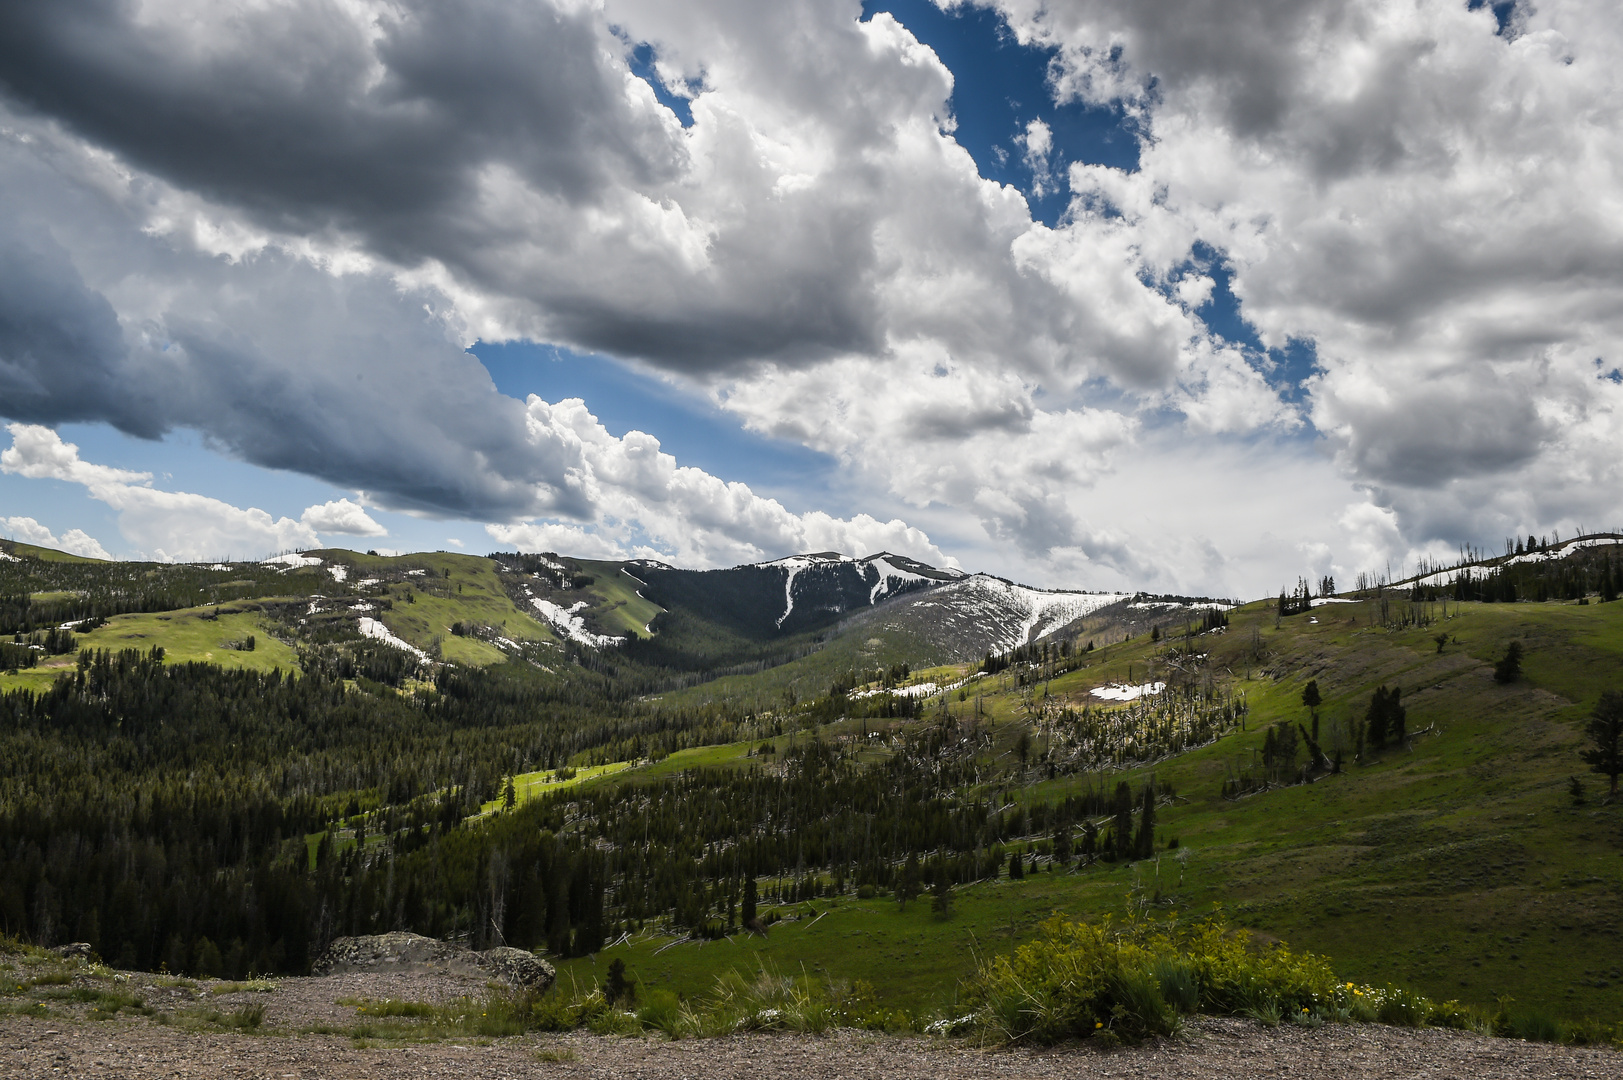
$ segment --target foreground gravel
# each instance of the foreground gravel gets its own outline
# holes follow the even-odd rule
[[[1190,1023],[1185,1037],[1148,1046],[1110,1050],[1081,1046],[1052,1049],[983,1050],[937,1040],[842,1032],[826,1036],[754,1035],[708,1040],[600,1037],[582,1033],[516,1037],[475,1045],[446,1042],[382,1048],[359,1045],[347,1037],[300,1030],[327,1022],[355,1023],[355,1009],[335,1004],[338,997],[449,998],[474,988],[463,981],[435,976],[355,975],[282,980],[273,993],[252,995],[267,1007],[259,1033],[193,1032],[143,1019],[92,1020],[59,1013],[51,1017],[0,1017],[0,1077],[263,1078],[270,1080],[451,1077],[468,1080],[526,1077],[683,1078],[872,1078],[876,1080],[1054,1077],[1076,1078],[1415,1077],[1491,1080],[1495,1078],[1623,1077],[1623,1054],[1606,1049],[1551,1046],[1438,1030],[1413,1030],[1373,1025],[1267,1029],[1242,1020],[1200,1018]],[[228,993],[210,998],[224,1008],[250,997]]]

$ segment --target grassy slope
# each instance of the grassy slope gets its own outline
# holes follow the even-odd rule
[[[1602,779],[1590,776],[1591,803],[1572,807],[1566,779],[1581,772],[1579,727],[1602,689],[1623,685],[1623,605],[1465,605],[1439,625],[1457,640],[1439,654],[1432,639],[1439,627],[1391,632],[1370,625],[1367,605],[1340,605],[1286,620],[1278,630],[1260,604],[1241,610],[1213,647],[1214,661],[1233,670],[1253,709],[1248,729],[1155,768],[1159,779],[1176,787],[1179,803],[1160,812],[1161,840],[1177,836],[1185,853],[1165,852],[1158,861],[969,886],[956,892],[957,915],[941,923],[918,901],[901,913],[893,901],[817,901],[823,920],[778,925],[767,939],[680,945],[654,956],[668,940],[637,940],[595,957],[598,966],[621,954],[652,983],[696,993],[728,966],[758,964],[867,980],[911,1009],[949,1006],[975,952],[1007,948],[1053,911],[1090,917],[1124,913],[1130,890],[1161,897],[1160,910],[1202,911],[1217,903],[1254,930],[1330,956],[1349,978],[1407,983],[1437,997],[1489,1005],[1502,994],[1570,1016],[1623,1016],[1623,990],[1615,913],[1623,888],[1623,809],[1594,805]],[[1410,731],[1435,730],[1316,784],[1276,789],[1230,803],[1219,794],[1228,771],[1262,745],[1264,723],[1307,717],[1299,696],[1309,677],[1323,690],[1322,727],[1360,716],[1377,684],[1402,686]],[[1055,695],[1082,695],[1090,685],[1143,677],[1153,649],[1142,641],[1103,650],[1091,667],[1057,679],[1048,688]],[[1493,683],[1489,665],[1514,637],[1527,645],[1526,680],[1508,688]],[[1030,786],[1021,797],[1046,800],[1086,781],[1064,779]],[[987,702],[1012,743],[1013,694]],[[1251,627],[1260,629],[1265,655],[1245,679]],[[564,969],[589,978],[595,961],[576,960]],[[742,748],[715,748],[711,756],[736,759]],[[1138,781],[1144,769],[1105,777]]]
[[[619,563],[584,560],[575,560],[594,578],[593,584],[585,590],[595,598],[591,613],[596,622],[609,634],[630,634],[643,638],[650,637],[647,626],[663,609],[638,594],[640,584],[628,575]]]
[[[445,659],[471,667],[505,663],[508,655],[486,642],[450,634],[450,624],[461,620],[499,626],[513,640],[547,642],[556,640],[549,628],[514,605],[499,582],[491,560],[452,553],[429,553],[398,557],[373,556],[339,549],[309,553],[350,567],[347,583],[331,582],[329,594],[339,595],[369,575],[420,568],[428,572],[387,586],[393,609],[379,616],[393,634],[422,649],[438,637]],[[167,662],[209,661],[230,668],[294,670],[295,650],[271,636],[270,624],[255,611],[255,601],[224,604],[218,620],[207,618],[217,610],[211,605],[158,613],[127,614],[110,618],[105,626],[79,638],[81,649],[164,648]],[[61,671],[73,668],[77,658],[68,654],[10,676],[0,674],[0,690],[17,688],[44,689]],[[65,554],[18,544],[16,548],[52,561],[86,561]],[[256,637],[256,651],[244,652],[224,648],[226,642],[243,640],[251,633]],[[36,593],[42,599],[58,594]]]
[[[164,647],[166,663],[205,661],[230,669],[269,671],[275,668],[287,671],[296,669],[294,650],[269,635],[258,612],[251,609],[236,610],[227,604],[218,618],[209,618],[216,610],[213,605],[152,614],[130,614],[110,618],[104,626],[78,637],[81,650],[104,649],[116,651],[129,648],[148,649],[156,645]],[[14,676],[0,675],[0,690],[23,688],[38,690],[48,687],[59,673],[73,670],[78,658],[72,654],[57,657]],[[250,634],[256,638],[256,648],[250,652],[227,648],[225,643],[245,640]]]
[[[42,547],[20,542],[7,541],[4,548],[20,556],[30,556],[48,562],[79,563],[92,563],[105,561],[72,554],[54,549]]]
[[[514,640],[542,642],[556,640],[546,626],[517,607],[502,588],[492,561],[481,557],[442,552],[390,558],[335,551],[311,553],[324,556],[336,556],[352,564],[351,583],[377,571],[421,568],[429,572],[388,588],[393,607],[380,617],[392,633],[420,649],[439,639],[445,660],[474,667],[506,662],[506,654],[494,646],[474,638],[453,636],[450,625],[461,620],[501,627],[504,635]],[[409,604],[406,599],[408,592],[414,599]]]

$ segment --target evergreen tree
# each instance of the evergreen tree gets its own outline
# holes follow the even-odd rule
[[[1137,836],[1134,843],[1136,857],[1140,859],[1150,858],[1154,855],[1155,833],[1155,791],[1153,779],[1144,785]]]
[[[1523,649],[1520,641],[1512,641],[1509,645],[1503,658],[1496,663],[1494,673],[1495,681],[1501,684],[1507,684],[1518,680],[1521,675],[1521,665],[1523,654]]]
[[[1123,860],[1129,856],[1129,847],[1132,836],[1132,816],[1133,800],[1130,785],[1125,781],[1120,781],[1117,786],[1114,799],[1113,846],[1113,854],[1116,859]]]
[[[1073,849],[1072,831],[1073,827],[1069,815],[1062,815],[1054,830],[1053,849],[1055,862],[1060,866],[1068,866],[1071,861]]]
[[[941,859],[936,860],[934,879],[932,885],[932,911],[937,919],[947,919],[951,913],[951,889],[945,864]]]
[[[609,965],[602,989],[605,1002],[611,1006],[617,1003],[630,1004],[635,1001],[636,994],[635,983],[626,975],[626,965],[623,958],[616,958]]]
[[[1302,704],[1309,709],[1312,723],[1313,738],[1317,741],[1319,726],[1318,708],[1322,703],[1322,698],[1316,680],[1309,681],[1303,691],[1302,698]]]
[[[894,890],[894,894],[903,911],[908,901],[917,897],[920,891],[920,867],[916,853],[910,852],[897,878]]]
[[[741,910],[742,925],[747,929],[752,930],[756,928],[757,920],[758,892],[757,883],[753,875],[746,877],[744,888],[744,892]]]
[[[1011,880],[1021,880],[1024,876],[1024,862],[1022,854],[1018,851],[1011,851],[1009,855],[1009,876]]]
[[[1365,716],[1365,726],[1367,742],[1372,749],[1379,749],[1385,746],[1388,738],[1389,726],[1389,716],[1387,704],[1387,688],[1383,685],[1375,691]]]
[[[1581,759],[1591,766],[1591,771],[1606,776],[1609,781],[1608,799],[1615,798],[1618,788],[1618,777],[1623,771],[1623,691],[1604,691],[1601,696],[1584,731],[1592,745],[1579,752]]]
[[[1390,742],[1401,741],[1406,735],[1406,709],[1400,703],[1401,689],[1395,686],[1389,689],[1383,685],[1373,695],[1365,720],[1368,746],[1378,750]]]

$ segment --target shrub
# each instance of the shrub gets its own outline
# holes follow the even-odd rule
[[[649,994],[647,1000],[637,1011],[636,1017],[644,1026],[661,1032],[672,1038],[679,1038],[682,1034],[684,1016],[680,1001],[675,994],[667,990],[657,990]]]
[[[1157,981],[1162,996],[1167,1003],[1183,1015],[1198,1012],[1200,998],[1198,978],[1192,964],[1183,958],[1163,956],[1156,958],[1151,967],[1151,971]]]
[[[1510,1018],[1507,1025],[1507,1035],[1528,1041],[1555,1043],[1564,1041],[1563,1026],[1548,1014],[1537,1010],[1525,1012]]]
[[[1038,940],[984,963],[969,991],[983,1033],[1002,1039],[1046,1042],[1111,1033],[1113,1038],[1129,1041],[1176,1032],[1181,1015],[1195,1011],[1247,1015],[1273,1025],[1288,1016],[1296,1022],[1318,1023],[1326,1019],[1377,1019],[1410,1024],[1424,1023],[1432,1007],[1428,1000],[1406,991],[1373,989],[1338,983],[1326,959],[1278,945],[1258,947],[1245,935],[1214,921],[1186,927],[1175,924],[1137,924],[1118,929],[1109,923],[1085,924],[1054,918],[1043,924]]]

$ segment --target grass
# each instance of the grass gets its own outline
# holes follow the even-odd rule
[[[641,586],[618,563],[576,560],[594,580],[585,590],[596,600],[589,611],[594,620],[609,634],[623,633],[646,639],[650,636],[647,625],[665,609],[637,594]]]
[[[634,766],[633,762],[616,762],[602,765],[575,767],[573,776],[567,779],[557,779],[557,770],[543,770],[515,775],[514,780],[516,803],[521,804],[539,796],[564,791],[591,781],[616,775]],[[487,815],[503,808],[505,795],[482,804],[480,816]]]
[[[74,563],[93,563],[106,561],[98,559],[76,555],[50,548],[42,547],[15,541],[6,541],[6,548],[20,556],[26,556],[49,562]]]
[[[166,664],[202,661],[233,669],[297,671],[295,650],[270,635],[261,616],[251,603],[214,605],[163,612],[115,616],[88,634],[76,635],[80,650],[118,650],[136,648],[145,651],[156,645],[164,647]],[[76,654],[55,657],[31,669],[24,669],[14,676],[0,675],[0,690],[22,688],[38,690],[48,688],[58,674],[75,670]],[[243,641],[252,634],[256,648],[249,652],[228,648],[226,643]]]
[[[274,980],[266,978],[251,978],[245,981],[226,981],[214,983],[208,987],[208,993],[212,995],[221,995],[246,992],[263,993],[271,993],[277,989],[278,983]]]
[[[649,935],[559,966],[587,986],[618,956],[648,985],[691,1000],[727,971],[754,971],[763,963],[824,978],[870,981],[883,1001],[917,1014],[950,1012],[981,956],[1029,942],[1049,913],[1092,919],[1130,909],[1204,911],[1218,903],[1260,940],[1282,939],[1333,958],[1339,970],[1360,985],[1408,985],[1430,999],[1492,1010],[1502,995],[1537,1004],[1568,1027],[1588,1017],[1623,1017],[1623,975],[1615,961],[1619,930],[1611,914],[1623,896],[1623,806],[1571,805],[1566,781],[1581,772],[1579,726],[1601,690],[1623,684],[1623,604],[1452,604],[1436,625],[1393,631],[1371,623],[1372,604],[1337,605],[1280,622],[1259,603],[1235,611],[1229,631],[1210,640],[1214,666],[1228,669],[1251,707],[1245,730],[1153,767],[1180,799],[1160,810],[1158,859],[991,882],[954,890],[955,916],[938,922],[921,901],[901,911],[892,899],[817,901],[801,921],[777,923],[766,937],[669,946],[673,938]],[[1261,749],[1267,724],[1279,719],[1308,721],[1299,697],[1309,677],[1320,684],[1322,733],[1359,719],[1377,685],[1401,685],[1413,739],[1409,746],[1372,754],[1342,774],[1229,802],[1221,797],[1222,780]],[[1087,667],[1050,681],[1047,693],[1081,706],[1091,686],[1155,676],[1161,646],[1143,639],[1095,651]],[[1137,767],[1093,776],[999,782],[1016,800],[1051,801],[1086,785],[1140,782],[1153,770]],[[747,743],[689,751],[606,782],[635,782],[695,765],[746,761]],[[987,679],[985,707],[1004,750],[1014,741],[1017,696],[1006,680]],[[1526,644],[1525,680],[1507,687],[1493,683],[1488,669],[1512,639]],[[1260,633],[1263,656],[1245,657],[1253,627]],[[973,705],[952,697],[952,711],[966,716]],[[1451,636],[1440,654],[1432,637],[1442,629]],[[1604,789],[1604,778],[1590,777],[1592,797]]]
[[[507,652],[478,638],[453,635],[450,629],[455,622],[472,622],[494,627],[504,636],[516,641],[549,642],[557,640],[548,627],[513,603],[504,588],[490,559],[447,552],[421,553],[398,557],[369,556],[349,551],[320,551],[322,557],[334,557],[352,566],[349,585],[372,574],[422,568],[426,573],[386,587],[392,602],[391,610],[377,615],[394,634],[421,650],[438,640],[444,658],[454,663],[481,667],[508,661]]]

